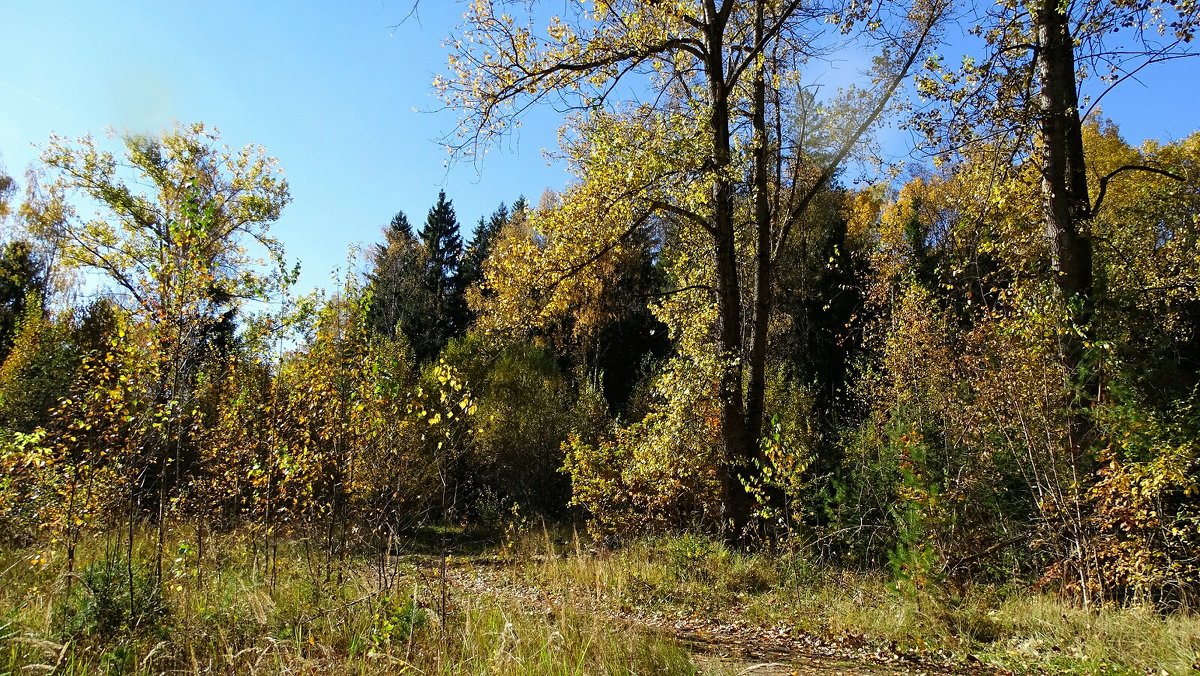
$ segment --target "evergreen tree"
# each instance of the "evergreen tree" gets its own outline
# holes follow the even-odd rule
[[[425,224],[418,235],[425,249],[425,288],[432,295],[434,311],[431,324],[427,329],[434,332],[435,355],[450,338],[460,335],[464,332],[467,316],[464,289],[460,273],[463,246],[459,223],[451,201],[447,199],[444,191],[440,191],[437,202],[428,212]]]
[[[665,273],[655,256],[656,246],[646,233],[635,233],[631,238],[637,252],[625,265],[618,269],[610,293],[611,318],[600,331],[588,357],[589,367],[601,389],[610,410],[621,415],[628,413],[631,399],[638,384],[663,359],[671,354],[673,347],[669,338],[669,328],[654,315],[651,305],[666,288]]]
[[[434,293],[438,307],[446,307],[449,299],[453,296],[462,252],[462,241],[459,224],[451,201],[447,199],[444,191],[440,191],[437,202],[428,212],[425,224],[419,234],[428,254],[426,263],[427,277],[427,285]]]
[[[390,337],[400,333],[407,339],[418,361],[427,362],[438,355],[449,339],[462,334],[468,322],[461,268],[463,256],[463,247],[458,221],[451,202],[442,190],[421,229],[416,235],[405,214],[399,212],[384,231],[385,241],[372,252],[372,270],[368,275],[372,296],[367,322],[373,333]]]
[[[399,333],[405,337],[418,355],[427,358],[432,351],[435,355],[439,345],[428,329],[434,320],[433,313],[434,303],[425,283],[426,253],[422,244],[413,233],[411,224],[404,212],[398,212],[384,231],[384,242],[376,245],[371,253],[372,269],[368,276],[372,298],[367,317],[367,324],[372,333],[392,338]]]
[[[509,213],[507,205],[503,201],[490,216],[485,218],[481,216],[477,224],[471,241],[465,249],[460,270],[460,279],[464,289],[480,282],[483,277],[483,266],[490,252],[492,243],[500,230],[509,221]]]
[[[524,219],[527,206],[525,198],[521,195],[514,203],[511,210],[503,201],[489,217],[481,217],[477,224],[471,241],[466,248],[463,255],[459,273],[461,287],[464,291],[474,285],[481,284],[484,279],[484,266],[502,229],[511,222],[519,222]],[[474,317],[469,315],[468,321],[473,323]]]

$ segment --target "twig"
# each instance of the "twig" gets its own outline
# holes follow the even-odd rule
[[[779,667],[786,667],[787,665],[780,663],[762,663],[748,667],[740,672],[739,672],[738,676],[742,676],[756,671],[760,669]]]

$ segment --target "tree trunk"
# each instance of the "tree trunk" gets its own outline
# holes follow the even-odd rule
[[[744,487],[745,474],[751,467],[754,445],[748,428],[742,388],[741,303],[733,241],[733,236],[717,238],[717,254],[719,330],[719,342],[722,371],[719,386],[721,436],[724,448],[724,456],[720,471],[725,524],[731,528],[728,534],[733,540],[740,539],[749,523],[752,502]]]
[[[707,32],[707,75],[712,104],[709,122],[711,136],[713,169],[715,177],[712,188],[713,206],[712,227],[716,265],[718,301],[718,347],[722,369],[718,390],[723,457],[719,471],[723,514],[723,527],[728,526],[727,536],[732,540],[741,539],[749,522],[751,502],[743,484],[743,472],[750,464],[753,448],[748,431],[742,384],[743,369],[741,289],[738,274],[734,220],[734,191],[726,172],[731,162],[729,92],[725,81],[723,47],[725,17],[709,1]]]
[[[1055,284],[1071,310],[1069,316],[1073,326],[1063,333],[1061,351],[1070,382],[1078,397],[1070,425],[1072,454],[1078,455],[1088,428],[1084,413],[1091,400],[1091,382],[1080,374],[1085,344],[1092,333],[1093,306],[1092,243],[1090,228],[1091,214],[1076,85],[1073,40],[1070,33],[1068,16],[1061,3],[1046,0],[1035,12],[1038,37],[1037,64],[1040,76],[1039,121],[1042,138],[1042,186],[1046,232],[1050,245]]]
[[[755,247],[755,269],[751,343],[749,361],[749,378],[746,407],[748,440],[753,446],[752,451],[757,453],[762,432],[765,403],[767,337],[773,297],[770,185],[770,155],[766,122],[766,101],[765,64],[755,66],[752,121],[754,131],[753,168]],[[756,40],[761,39],[764,28],[763,7],[761,1],[756,8]]]
[[[1034,14],[1038,34],[1037,65],[1040,78],[1039,121],[1042,138],[1042,176],[1043,208],[1055,282],[1068,310],[1068,324],[1060,339],[1060,357],[1067,373],[1068,385],[1074,399],[1068,409],[1066,459],[1071,475],[1061,481],[1071,481],[1064,496],[1066,504],[1059,505],[1063,563],[1074,565],[1084,606],[1091,605],[1088,580],[1098,579],[1083,502],[1090,469],[1086,464],[1085,447],[1092,428],[1088,412],[1095,381],[1084,362],[1084,349],[1093,336],[1093,244],[1090,231],[1091,207],[1088,191],[1075,72],[1074,49],[1066,6],[1054,0],[1044,0]]]
[[[764,462],[761,443],[765,410],[766,370],[768,336],[773,299],[772,229],[771,188],[771,150],[766,118],[767,97],[766,86],[765,54],[754,67],[752,110],[753,142],[753,177],[755,245],[754,294],[752,301],[751,332],[748,387],[746,405],[748,453],[757,461]],[[763,2],[758,2],[756,9],[756,42],[761,41],[765,30]],[[765,492],[758,495],[758,500],[767,499],[777,507],[783,502],[777,491],[767,487]],[[746,469],[754,474],[745,477],[757,479],[761,473],[761,465],[749,465]]]

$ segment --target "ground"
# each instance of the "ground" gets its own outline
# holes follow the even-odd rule
[[[201,530],[181,526],[167,534],[163,585],[153,581],[156,532],[137,532],[132,566],[125,565],[126,532],[98,533],[79,542],[72,573],[64,548],[52,542],[0,550],[0,674],[37,672],[83,674],[239,673],[568,675],[601,674],[712,674],[718,676],[804,674],[1197,673],[1200,669],[1200,616],[1134,607],[1084,609],[1024,587],[980,585],[956,598],[942,590],[905,587],[884,573],[842,569],[801,551],[737,552],[711,539],[686,534],[636,539],[608,549],[572,529],[538,529],[476,538],[458,529],[427,529],[381,543],[366,539],[340,549],[325,533],[280,535],[246,530],[201,537]]]
[[[522,573],[528,561],[504,560],[488,555],[452,558],[445,567],[450,595],[493,596],[514,602],[531,614],[543,613],[551,618],[567,609],[603,617],[608,621],[635,631],[647,631],[667,636],[686,647],[702,673],[772,676],[792,674],[929,674],[1008,673],[969,657],[964,661],[953,661],[945,655],[900,650],[894,645],[881,645],[851,633],[832,639],[783,624],[772,627],[758,626],[741,618],[735,607],[729,617],[698,616],[684,612],[671,614],[633,607],[627,604],[612,604],[610,599],[579,594],[577,590],[553,590],[533,582]],[[425,562],[432,576],[440,575],[441,561],[432,559]]]

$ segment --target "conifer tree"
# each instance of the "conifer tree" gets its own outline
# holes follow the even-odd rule
[[[483,285],[485,281],[484,268],[485,263],[491,254],[503,228],[511,223],[521,223],[526,217],[527,204],[523,195],[514,200],[511,210],[503,201],[489,217],[480,217],[471,241],[465,249],[459,273],[461,286],[464,292],[473,286]],[[467,323],[474,323],[475,313],[468,308]],[[481,287],[479,292],[485,296],[490,292]]]
[[[390,338],[402,333],[417,352],[426,352],[423,329],[431,319],[432,301],[424,283],[425,255],[422,244],[413,233],[411,224],[404,212],[398,212],[384,231],[385,242],[376,245],[372,253],[372,270],[368,275],[371,293],[371,302],[367,318],[368,327],[372,333]]]
[[[480,217],[471,240],[464,251],[460,268],[460,279],[464,289],[483,280],[482,272],[484,263],[490,253],[492,244],[500,230],[509,220],[509,209],[503,201],[489,217]]]
[[[439,191],[438,200],[428,213],[419,237],[425,249],[425,289],[432,295],[433,315],[427,329],[432,332],[432,344],[437,346],[433,354],[439,351],[449,339],[462,333],[466,322],[466,305],[460,271],[463,247],[459,224],[451,200],[447,199],[445,191]],[[432,357],[432,354],[422,355],[418,357]]]
[[[0,364],[4,361],[15,339],[19,324],[32,304],[36,309],[42,303],[46,288],[46,275],[45,264],[29,242],[22,240],[6,242],[0,249]]]
[[[372,297],[367,322],[373,333],[393,338],[399,331],[407,339],[418,361],[426,363],[438,355],[449,339],[462,334],[468,322],[464,291],[466,286],[460,269],[463,262],[463,245],[458,222],[452,203],[441,190],[435,205],[430,209],[420,232],[415,234],[405,213],[398,213],[384,231],[385,241],[372,252],[372,270],[368,275]]]

